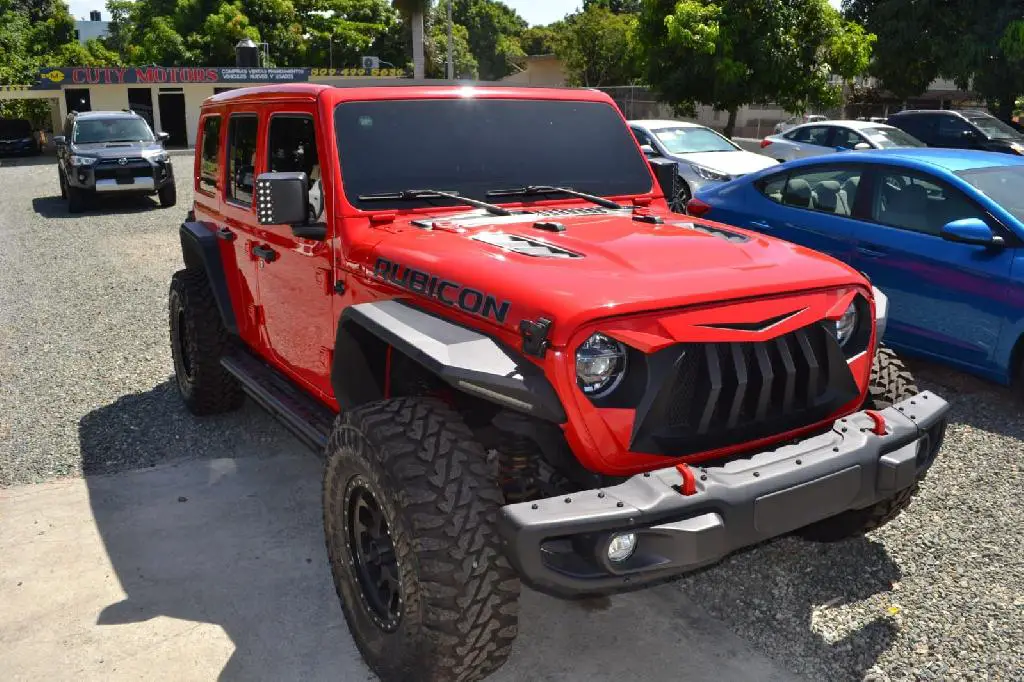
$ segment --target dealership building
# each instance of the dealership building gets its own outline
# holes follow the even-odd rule
[[[46,99],[51,103],[51,131],[60,131],[68,112],[131,109],[147,119],[153,130],[169,133],[168,146],[185,147],[193,145],[196,137],[201,103],[210,96],[231,89],[278,83],[294,83],[311,82],[337,85],[357,80],[386,82],[407,76],[403,71],[393,69],[367,68],[328,69],[324,68],[194,67],[129,66],[125,67],[57,67],[41,69],[34,84],[0,87],[0,99]]]

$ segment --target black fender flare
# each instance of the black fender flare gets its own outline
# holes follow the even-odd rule
[[[343,410],[381,397],[378,384],[359,338],[359,334],[368,334],[418,363],[431,373],[458,390],[496,404],[543,420],[560,424],[566,422],[566,414],[556,392],[541,369],[518,352],[479,332],[443,319],[397,300],[356,304],[345,309],[339,321],[331,377],[335,397]]]
[[[203,224],[198,222],[186,221],[180,226],[180,237],[183,260],[187,268],[203,269],[206,274],[225,329],[232,335],[238,335],[238,327],[228,291],[226,276],[221,258],[218,240],[215,234]]]

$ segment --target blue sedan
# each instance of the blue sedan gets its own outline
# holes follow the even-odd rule
[[[773,235],[829,254],[863,272],[890,298],[886,343],[903,352],[933,358],[1006,385],[1024,373],[1024,158],[986,152],[935,148],[908,148],[848,153],[795,161],[700,191],[687,207],[691,214]]]

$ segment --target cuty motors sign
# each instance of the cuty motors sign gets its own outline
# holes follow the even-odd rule
[[[311,68],[191,67],[63,67],[42,69],[38,75],[38,80],[30,89],[58,89],[62,87],[133,84],[249,83],[302,82],[308,81]]]

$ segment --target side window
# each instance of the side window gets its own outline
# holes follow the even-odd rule
[[[756,187],[760,193],[770,200],[776,203],[782,203],[783,191],[786,185],[787,176],[784,174],[766,177],[762,179],[757,183]]]
[[[220,129],[221,116],[210,116],[204,119],[202,130],[199,189],[212,193],[217,189],[219,173]]]
[[[653,147],[653,143],[650,137],[643,131],[639,129],[635,128],[630,128],[639,145],[649,145]]]
[[[789,139],[798,142],[820,146],[827,146],[830,131],[830,127],[826,126],[806,126],[796,129],[788,135]]]
[[[945,224],[952,221],[967,218],[985,219],[984,212],[959,191],[936,180],[900,171],[881,172],[876,184],[871,209],[872,219],[881,224],[937,236]]]
[[[832,144],[836,147],[841,147],[852,150],[857,144],[869,142],[861,135],[853,130],[842,128],[836,128]]]
[[[959,117],[946,115],[948,116],[941,116],[938,125],[938,136],[942,143],[947,144],[963,144],[967,141],[964,134],[973,130],[973,129],[968,123]]]
[[[228,136],[228,172],[226,196],[229,201],[245,205],[251,206],[255,181],[255,173],[258,121],[256,115],[244,114],[230,117]]]
[[[316,145],[314,122],[312,117],[303,115],[279,115],[271,117],[268,138],[268,167],[271,172],[304,172],[309,180],[310,196],[310,221],[315,222],[322,220],[324,207],[321,176],[321,170]]]
[[[844,167],[823,169],[819,167],[812,170],[791,173],[782,192],[782,204],[842,216],[850,216],[856,201],[862,170],[857,167]]]

